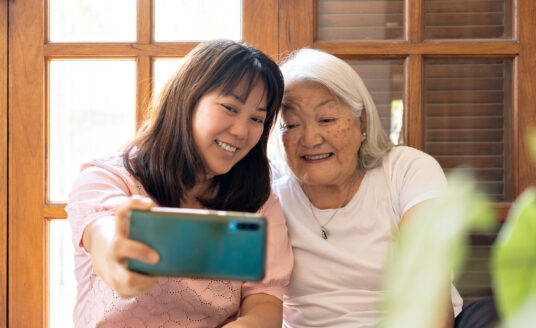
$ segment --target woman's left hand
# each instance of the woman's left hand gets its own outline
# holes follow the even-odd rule
[[[224,328],[249,328],[253,327],[272,328],[281,328],[282,324],[282,302],[277,297],[265,294],[255,294],[246,297],[243,301],[241,307],[241,316],[236,320],[225,325]]]

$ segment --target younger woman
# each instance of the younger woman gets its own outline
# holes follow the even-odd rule
[[[200,44],[187,56],[182,66],[168,82],[155,103],[152,117],[125,149],[123,153],[85,163],[69,197],[68,218],[72,228],[75,251],[75,271],[79,286],[73,318],[77,327],[281,327],[282,309],[282,288],[288,283],[293,261],[283,215],[277,198],[271,192],[266,146],[268,134],[279,107],[283,91],[282,76],[275,63],[256,49],[234,41],[219,40]],[[171,277],[152,277],[132,272],[126,268],[126,259],[131,258],[150,263],[158,263],[159,255],[150,247],[127,238],[128,214],[131,209],[147,209],[156,205],[161,206],[259,212],[268,219],[268,233],[266,277],[259,283]]]

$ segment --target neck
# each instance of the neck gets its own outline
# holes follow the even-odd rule
[[[343,207],[351,200],[359,188],[365,173],[364,170],[359,169],[346,181],[348,182],[338,185],[324,185],[302,184],[302,189],[309,199],[310,202],[316,207],[320,209],[331,209]]]
[[[203,205],[198,201],[198,197],[208,195],[211,191],[209,189],[211,182],[210,178],[209,180],[205,180],[197,183],[191,188],[185,192],[181,200],[181,207],[186,208],[193,208],[202,209]]]

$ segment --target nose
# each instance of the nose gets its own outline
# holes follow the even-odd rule
[[[301,142],[303,146],[309,148],[313,148],[323,143],[323,139],[317,126],[313,125],[305,125],[302,131]]]
[[[242,119],[235,119],[229,130],[229,133],[238,139],[243,140],[243,139],[247,139],[249,133],[248,124],[247,120],[246,122]]]

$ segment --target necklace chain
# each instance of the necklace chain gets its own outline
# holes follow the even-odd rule
[[[340,209],[346,202],[347,201],[353,187],[362,175],[363,177],[364,170],[360,170],[362,171],[358,175],[357,174],[355,179],[351,184],[343,200],[339,205],[334,212],[328,219],[325,224],[321,224],[319,219],[316,216],[314,212],[310,198],[306,195],[308,199],[309,203],[309,207],[313,217],[320,227],[321,229],[321,237],[325,240],[327,240],[328,236],[327,231],[325,227],[330,223]]]

